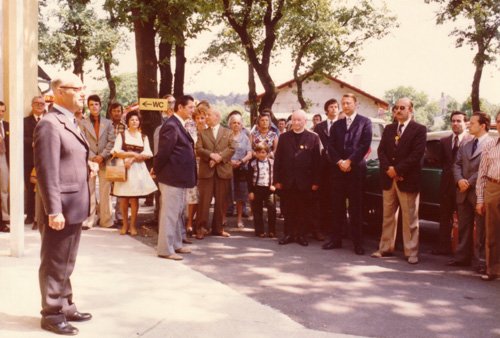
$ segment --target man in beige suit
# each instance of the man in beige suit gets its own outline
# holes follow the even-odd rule
[[[103,227],[110,227],[113,225],[111,200],[110,196],[111,188],[111,182],[105,179],[105,163],[111,156],[110,152],[114,145],[115,139],[114,127],[111,121],[101,116],[100,117],[101,105],[101,101],[98,95],[90,95],[87,100],[87,104],[90,112],[90,118],[80,121],[80,128],[88,141],[90,150],[89,156],[89,160],[99,165],[98,177],[99,181],[99,224]],[[97,210],[96,183],[96,176],[90,178],[89,185],[91,196],[91,204],[90,215],[83,224],[83,229],[89,229],[96,225]]]
[[[220,112],[211,109],[207,111],[206,120],[208,128],[200,132],[196,144],[196,153],[200,158],[198,178],[198,186],[200,195],[196,229],[196,239],[204,239],[203,227],[207,227],[208,221],[210,204],[213,197],[215,198],[214,213],[212,223],[212,234],[229,238],[230,234],[224,231],[222,222],[224,213],[227,206],[227,197],[230,191],[231,181],[233,174],[231,163],[231,158],[235,150],[234,141],[230,130],[220,125],[221,117]]]

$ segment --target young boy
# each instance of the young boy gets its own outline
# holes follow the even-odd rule
[[[248,167],[249,167],[247,179],[248,184],[249,198],[252,204],[254,219],[255,235],[262,238],[266,236],[264,229],[263,212],[263,206],[267,206],[268,216],[268,236],[274,239],[276,232],[275,228],[276,222],[276,210],[273,198],[273,194],[276,188],[272,185],[273,179],[273,160],[269,158],[270,148],[264,141],[254,146],[255,158],[250,161]]]

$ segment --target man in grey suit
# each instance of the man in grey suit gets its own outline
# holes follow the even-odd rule
[[[98,95],[90,95],[87,100],[87,104],[90,112],[90,118],[80,121],[80,127],[89,144],[90,156],[90,160],[99,166],[98,176],[99,182],[99,224],[103,227],[110,227],[113,225],[112,212],[112,202],[110,197],[111,189],[111,182],[105,178],[105,166],[106,162],[111,156],[111,151],[114,145],[115,139],[114,127],[111,121],[105,118],[100,115],[101,107],[101,100]],[[89,180],[90,194],[90,215],[83,224],[83,230],[91,228],[96,225],[97,210],[96,185],[96,175]]]
[[[41,262],[39,270],[39,279],[42,299],[41,324],[42,329],[65,335],[75,335],[79,330],[67,322],[91,320],[91,314],[79,312],[74,304],[70,278],[75,264],[81,233],[81,224],[89,215],[88,159],[89,147],[85,138],[78,129],[74,114],[83,107],[85,97],[83,84],[75,74],[63,73],[55,78],[51,84],[54,95],[54,106],[37,125],[34,132],[34,161],[38,180],[37,187],[42,199],[47,221],[40,226],[41,238]]]
[[[485,238],[484,225],[484,217],[475,213],[476,199],[476,191],[475,187],[477,179],[483,145],[492,139],[488,134],[490,123],[490,116],[482,112],[475,112],[470,119],[469,132],[474,138],[466,144],[459,148],[453,170],[454,179],[456,183],[457,187],[456,197],[457,201],[459,236],[459,243],[453,259],[447,264],[453,266],[470,266],[474,258],[479,258],[478,269],[484,264],[484,242]],[[474,224],[476,224],[476,242],[474,246],[474,236],[473,236]]]

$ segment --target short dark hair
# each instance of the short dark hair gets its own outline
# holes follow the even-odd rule
[[[337,103],[338,106],[338,102],[337,100],[332,98],[332,99],[327,100],[324,105],[324,109],[325,113],[327,111],[329,106],[332,104]]]
[[[121,103],[117,102],[113,102],[109,105],[107,113],[107,118],[110,118],[111,116],[111,112],[113,109],[120,108],[123,115],[123,105]]]
[[[352,93],[347,93],[342,96],[344,99],[344,97],[351,98],[355,101],[353,102],[357,102],[357,97]]]
[[[484,124],[485,126],[485,130],[488,131],[490,127],[491,123],[491,119],[489,115],[484,112],[481,111],[477,111],[473,113],[472,116],[477,116],[480,124]]]
[[[6,106],[6,104],[2,101],[0,101],[0,106]]]
[[[91,95],[90,95],[87,100],[87,106],[89,105],[90,101],[98,102],[101,106],[101,100],[99,96],[95,94]]]
[[[256,144],[255,144],[253,148],[253,150],[256,152],[260,152],[258,151],[265,150],[269,155],[270,149],[269,145],[265,142],[260,142]]]
[[[313,117],[313,119],[317,117],[319,117],[320,121],[322,121],[322,116],[319,114],[314,114]]]
[[[469,119],[466,113],[461,111],[452,111],[452,113],[450,115],[450,122],[453,118],[453,116],[458,115],[462,115],[464,116],[464,120],[466,123]]]
[[[282,121],[286,123],[288,121],[284,118],[280,118],[279,120],[278,118],[278,122]]]
[[[128,112],[126,116],[126,120],[125,120],[127,128],[128,128],[129,124],[129,120],[134,116],[137,116],[139,120],[139,128],[142,124],[142,120],[140,115],[138,111],[134,110],[129,112]]]
[[[177,112],[179,107],[179,105],[186,106],[190,100],[194,102],[194,98],[192,96],[188,95],[184,95],[175,99],[174,111]]]

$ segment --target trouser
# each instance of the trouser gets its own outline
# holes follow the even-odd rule
[[[70,277],[74,269],[81,235],[81,224],[68,224],[61,230],[57,231],[44,224],[40,225],[41,239],[41,261],[39,271],[39,280],[42,299],[42,309],[41,313],[44,319],[52,323],[58,323],[65,320],[65,315],[75,313],[76,307],[73,302],[73,296]]]
[[[474,259],[478,260],[479,265],[484,264],[484,247],[485,240],[484,221],[484,217],[475,213],[476,202],[475,197],[469,196],[463,202],[458,204],[457,208],[458,212],[458,221],[459,241],[454,256],[455,260],[460,262],[471,263]],[[475,242],[474,240],[474,228],[476,228]]]
[[[486,237],[486,265],[488,274],[496,275],[500,275],[500,184],[487,181],[486,184],[484,193],[485,213]]]
[[[264,233],[263,209],[264,205],[267,209],[268,227],[268,233],[276,234],[276,209],[273,198],[273,195],[267,186],[256,186],[254,189],[254,198],[251,203],[253,212],[255,233],[257,236]]]
[[[176,250],[182,248],[182,230],[184,227],[184,222],[186,203],[186,188],[181,188],[170,186],[159,182],[159,188],[161,193],[160,198],[159,224],[158,243],[157,251],[159,255],[165,255],[165,256],[174,254]]]
[[[31,174],[33,167],[25,167],[24,169],[24,173],[25,195],[25,212],[28,220],[33,219],[34,219],[35,215],[35,190],[34,192],[35,185],[32,183],[30,181]]]
[[[406,192],[400,191],[395,180],[393,180],[393,183],[389,190],[383,190],[383,215],[382,232],[379,247],[379,251],[384,252],[393,252],[394,250],[397,228],[397,223],[398,205],[401,209],[403,220],[403,233],[404,253],[406,257],[418,256],[419,238],[418,208],[419,202],[419,192]]]
[[[439,241],[438,245],[436,249],[447,251],[451,251],[451,234],[453,223],[453,214],[457,207],[456,202],[455,185],[446,191],[441,192],[440,203],[440,216],[439,237]]]
[[[212,223],[212,234],[220,234],[224,230],[222,222],[224,213],[226,212],[225,208],[227,205],[227,198],[230,191],[231,179],[223,179],[214,174],[214,176],[210,178],[198,179],[198,186],[200,194],[200,198],[198,206],[196,227],[198,232],[203,227],[207,227],[208,223],[210,206],[212,198],[215,198],[215,202]]]
[[[0,154],[0,183],[1,217],[1,221],[10,221],[9,208],[8,209],[9,203],[9,168],[7,163],[6,154]]]
[[[102,227],[111,227],[113,224],[112,211],[112,204],[110,196],[111,190],[111,182],[105,178],[105,167],[103,166],[99,168],[98,175],[90,178],[89,180],[90,200],[90,216],[84,221],[83,225],[91,228],[97,224],[97,199],[99,199],[99,222]],[[99,189],[98,196],[96,196],[96,183],[97,177],[99,180]]]
[[[284,230],[285,235],[296,236],[304,236],[308,230],[306,226],[311,215],[310,214],[312,202],[312,191],[302,191],[295,188],[291,188],[282,190],[282,200],[284,208],[283,209],[285,219]]]

